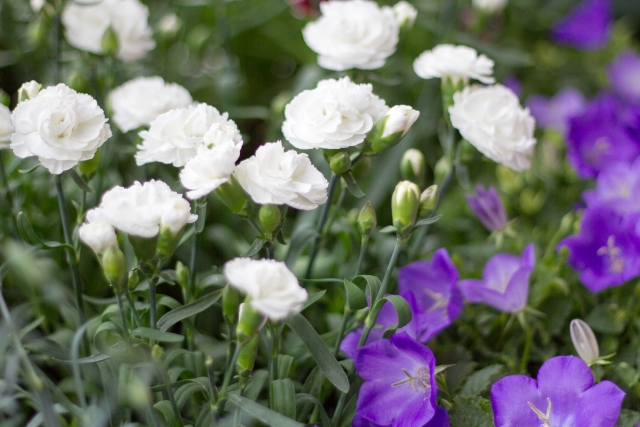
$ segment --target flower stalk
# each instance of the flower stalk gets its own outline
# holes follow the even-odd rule
[[[311,244],[311,250],[307,269],[305,274],[305,278],[310,278],[315,260],[319,250],[319,246],[321,242],[321,234],[328,217],[336,187],[340,178],[340,175],[333,174],[330,181],[327,196],[327,201],[324,205],[321,212],[316,225],[316,230],[320,235],[312,239]]]

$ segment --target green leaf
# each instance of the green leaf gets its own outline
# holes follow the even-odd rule
[[[39,248],[48,250],[62,248],[75,253],[75,249],[70,245],[58,242],[44,242],[37,236],[30,223],[27,217],[23,212],[19,212],[17,216],[17,222],[19,234],[20,234],[24,241],[31,245]]]
[[[431,224],[436,222],[440,219],[442,215],[438,215],[436,216],[435,216],[420,220],[421,221],[416,222],[415,227],[419,227]]]
[[[27,169],[20,169],[17,171],[21,174],[28,174],[34,171],[42,165],[39,163]]]
[[[265,407],[253,401],[243,397],[235,395],[230,395],[228,400],[234,403],[244,411],[270,426],[285,427],[304,427],[304,424],[300,423],[281,414]]]
[[[366,290],[365,294],[369,295],[372,299],[376,297],[382,284],[379,278],[375,276],[366,275],[362,275],[354,278],[353,283],[357,285],[362,287],[366,286]]]
[[[640,420],[640,412],[638,412],[626,409],[622,409],[621,413],[615,425],[621,427],[634,427]]]
[[[353,311],[362,309],[367,307],[367,300],[365,294],[359,287],[349,280],[345,279],[344,282],[345,289],[348,307]]]
[[[307,244],[310,241],[314,238],[321,236],[311,223],[307,227],[301,227],[296,229],[293,233],[290,238],[290,249],[288,253],[285,261],[288,266],[290,266],[296,261],[300,254]]]
[[[453,401],[453,405],[450,414],[450,422],[452,426],[459,427],[494,427],[494,424],[489,414],[488,414],[482,409],[481,404],[488,405],[489,403],[486,399],[476,398],[473,399],[460,396],[456,396]]]
[[[311,403],[315,405],[319,411],[323,427],[330,427],[330,421],[325,409],[323,405],[313,396],[309,394],[303,393],[299,393],[295,395],[296,405],[306,404],[307,403]]]
[[[296,419],[295,385],[289,378],[274,380],[271,384],[272,391],[271,395],[273,400],[272,407],[275,411],[289,418]]]
[[[175,419],[175,416],[173,410],[169,401],[164,400],[154,404],[154,408],[163,416],[169,427],[180,427],[181,423]]]
[[[486,367],[474,373],[469,376],[460,393],[461,396],[470,397],[477,395],[485,391],[494,380],[503,370],[503,365],[495,364]]]
[[[184,337],[178,334],[167,332],[145,327],[140,327],[131,331],[131,336],[141,337],[161,342],[177,343],[183,341]]]
[[[257,237],[259,238],[256,238],[248,251],[245,255],[245,257],[251,257],[257,254],[262,248],[266,242],[267,240]]]
[[[347,375],[336,360],[331,351],[305,317],[298,313],[290,316],[287,321],[288,325],[292,328],[305,344],[329,381],[341,391],[346,394],[349,389],[349,381]]]
[[[303,306],[301,310],[302,311],[310,306],[323,297],[326,292],[326,290],[322,290],[322,291],[316,293],[309,297]]]
[[[357,198],[361,198],[365,196],[365,194],[360,188],[350,171],[341,175],[345,183],[347,188],[352,195]]]
[[[388,234],[397,233],[398,231],[394,226],[390,225],[379,230],[380,233]]]
[[[209,308],[219,300],[222,294],[222,290],[216,290],[188,304],[177,308],[167,313],[158,320],[157,325],[160,331],[166,331],[178,322],[197,314]]]
[[[209,393],[206,386],[205,388],[201,383],[191,381],[179,387],[175,392],[175,398],[177,407],[180,412],[184,406],[195,393],[202,392],[209,398]]]
[[[277,379],[283,379],[288,378],[291,370],[291,365],[292,367],[294,359],[291,355],[280,354],[277,359]]]
[[[207,204],[206,199],[202,198],[196,201],[196,208],[195,208],[198,218],[195,223],[194,227],[196,233],[201,233],[204,229],[206,220]]]
[[[383,338],[387,338],[394,333],[398,329],[404,326],[410,322],[412,317],[410,306],[403,297],[396,295],[388,295],[377,301],[373,307],[369,316],[373,317],[377,317],[377,315],[383,306],[387,301],[393,305],[398,317],[398,322],[386,328],[383,334]]]
[[[88,183],[83,180],[74,169],[69,169],[68,172],[70,176],[71,176],[73,180],[80,189],[88,193],[95,193],[95,191],[90,187],[89,187]]]

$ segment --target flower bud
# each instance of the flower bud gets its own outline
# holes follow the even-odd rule
[[[438,193],[437,195],[438,185],[432,185],[423,191],[420,198],[419,218],[426,218],[432,213],[436,206],[438,201]]]
[[[575,319],[571,321],[570,328],[570,335],[575,348],[580,358],[589,365],[598,360],[599,356],[599,349],[597,341],[593,332],[586,322],[579,319]]]
[[[164,16],[159,22],[157,26],[158,31],[167,38],[171,38],[175,36],[180,29],[182,25],[180,18],[174,13],[169,13]]]
[[[106,55],[114,57],[117,55],[119,48],[119,43],[117,35],[111,26],[109,26],[102,35],[101,44],[102,49]]]
[[[128,238],[134,250],[135,255],[139,262],[147,261],[154,257],[156,253],[157,244],[158,240],[158,236],[150,238],[146,238],[129,234]]]
[[[480,183],[476,187],[476,196],[470,195],[466,196],[467,201],[474,213],[489,231],[499,231],[505,228],[508,219],[505,209],[499,196],[495,188],[491,186],[486,190]]]
[[[151,354],[153,360],[157,362],[161,362],[163,360],[164,356],[164,350],[159,344],[155,344],[152,349]]]
[[[409,181],[401,181],[396,187],[392,197],[391,205],[392,211],[393,224],[396,229],[402,233],[409,231],[414,226],[420,203],[420,191],[417,185]]]
[[[468,83],[468,78],[463,78],[447,76],[441,79],[441,87],[443,107],[443,114],[447,122],[450,122],[449,109],[451,107],[454,105],[453,97],[456,92],[463,90]]]
[[[237,180],[235,175],[231,175],[229,181],[219,186],[214,192],[221,201],[234,213],[245,219],[249,218],[251,214],[251,206],[249,198]]]
[[[42,88],[42,85],[34,80],[21,84],[23,85],[18,89],[18,102],[20,102],[31,99],[35,98],[38,94]]]
[[[160,231],[158,236],[157,251],[164,256],[171,256],[174,252],[181,238],[187,223],[192,219],[191,208],[189,202],[182,198],[178,198],[170,204],[164,207],[160,223]]]
[[[92,159],[84,161],[78,163],[78,169],[80,173],[84,175],[90,180],[98,169],[99,167],[102,155],[102,150],[98,149]]]
[[[48,33],[47,28],[46,20],[43,16],[39,16],[29,24],[26,29],[27,38],[29,42],[35,46],[38,46],[43,43],[46,39]]]
[[[222,296],[222,307],[223,313],[229,324],[235,323],[237,313],[238,315],[240,301],[239,298],[239,292],[233,287],[227,284],[223,289]]]
[[[0,104],[1,104],[7,107],[10,107],[11,100],[8,94],[2,90],[0,88]]]
[[[440,183],[444,182],[447,175],[453,170],[453,166],[451,161],[446,157],[448,156],[443,156],[436,164],[434,169],[435,179],[436,182]]]
[[[402,105],[398,105],[391,108],[376,124],[367,136],[367,140],[363,149],[363,153],[367,155],[377,154],[396,145],[406,134],[419,116],[419,112],[408,106]]]
[[[259,341],[259,335],[256,334],[243,346],[239,354],[236,365],[237,372],[241,382],[247,381],[253,369],[257,352],[257,349]]]
[[[89,223],[85,223],[80,227],[78,232],[81,240],[97,254],[100,255],[107,251],[110,247],[118,247],[118,243],[115,230],[111,225],[104,222],[91,222]]]
[[[331,157],[330,162],[329,160],[331,170],[337,174],[342,174],[348,171],[351,167],[351,160],[349,154],[345,152],[339,152]]]
[[[261,206],[259,212],[259,219],[262,226],[264,230],[268,233],[270,233],[276,229],[280,225],[282,217],[280,209],[277,205],[268,204]]]
[[[409,149],[404,154],[401,160],[400,167],[400,174],[402,179],[416,183],[421,189],[424,186],[426,178],[426,164],[424,156],[420,150],[414,149]]]
[[[375,228],[377,224],[377,218],[375,210],[372,205],[371,201],[368,201],[363,207],[360,211],[357,218],[357,223],[363,240],[368,239]]]
[[[190,280],[190,275],[189,268],[182,263],[179,260],[176,264],[176,277],[179,284],[185,289],[189,288]]]
[[[102,256],[101,263],[106,277],[110,284],[119,292],[127,281],[127,271],[125,258],[123,253],[117,245],[116,246],[112,246],[107,249]]]
[[[266,317],[261,314],[252,307],[250,297],[246,297],[244,302],[239,309],[239,320],[236,331],[236,336],[239,343],[247,343],[264,325],[266,321]]]
[[[134,270],[129,272],[128,278],[127,287],[129,291],[135,291],[140,280],[138,274],[136,270]]]
[[[401,0],[393,6],[393,11],[396,22],[401,31],[406,31],[410,30],[413,26],[415,22],[417,15],[417,11],[414,6],[403,0]]]

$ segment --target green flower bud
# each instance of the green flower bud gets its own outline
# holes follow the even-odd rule
[[[330,162],[329,160],[331,170],[337,174],[342,174],[350,170],[351,166],[351,160],[349,154],[345,152],[339,152],[331,157]]]
[[[238,313],[240,301],[239,293],[236,289],[231,286],[227,284],[223,289],[222,298],[222,307],[223,313],[229,324],[235,323],[236,317]]]
[[[7,93],[0,89],[0,104],[5,105],[3,106],[9,107],[11,101],[9,96]]]
[[[427,218],[432,212],[435,208],[437,204],[438,200],[438,193],[437,195],[438,185],[432,185],[423,191],[420,198],[419,218]]]
[[[185,266],[181,261],[177,261],[176,266],[176,274],[177,280],[181,287],[188,289],[190,282],[190,275],[189,268]]]
[[[371,159],[368,157],[363,157],[356,163],[351,167],[351,172],[356,181],[359,182],[366,178],[369,174],[371,169]]]
[[[367,155],[377,154],[396,145],[405,136],[419,116],[419,112],[408,106],[402,105],[398,105],[391,108],[376,124],[366,137],[365,145],[362,152]]]
[[[103,51],[106,55],[114,57],[117,55],[119,48],[119,43],[117,35],[110,25],[105,31],[102,36],[101,42],[101,46]]]
[[[115,288],[117,292],[120,292],[127,281],[127,272],[126,263],[124,255],[118,246],[111,246],[102,254],[101,262],[105,275],[110,284]]]
[[[129,272],[127,286],[130,292],[131,291],[135,291],[140,280],[137,271],[133,271]]]
[[[169,258],[175,251],[184,233],[184,228],[177,233],[174,233],[170,227],[166,226],[161,228],[159,233],[157,237],[157,253],[161,256],[165,258]]]
[[[253,336],[257,334],[264,324],[266,320],[265,316],[259,313],[252,307],[250,298],[246,297],[241,309],[240,310],[240,315],[238,324],[236,330],[236,336],[239,343],[247,343]]]
[[[89,160],[79,162],[78,167],[79,172],[87,177],[89,181],[95,174],[99,167],[102,155],[102,149],[98,149],[95,154],[93,158]]]
[[[155,256],[157,246],[158,236],[151,238],[146,238],[138,236],[128,235],[129,241],[133,247],[136,256],[139,262],[147,261],[151,259]]]
[[[414,226],[420,203],[420,191],[417,185],[409,181],[401,181],[396,187],[392,197],[391,203],[393,223],[394,227],[402,233],[409,231]]]
[[[248,197],[244,190],[240,185],[235,176],[231,175],[230,180],[218,187],[214,192],[218,197],[231,211],[245,219],[249,218],[251,214],[251,205]]]
[[[358,226],[363,240],[369,237],[375,228],[377,224],[377,219],[375,210],[372,205],[371,201],[368,201],[359,212],[357,220]]]
[[[422,189],[426,180],[426,163],[425,158],[421,151],[416,149],[408,149],[403,156],[400,165],[400,174],[402,179],[416,183]]]
[[[268,233],[270,233],[276,229],[280,225],[282,218],[280,208],[276,205],[269,204],[261,206],[259,213],[259,219],[262,226],[264,230]]]
[[[153,360],[157,362],[161,362],[163,360],[164,356],[164,350],[159,344],[155,344],[152,349],[151,353]]]
[[[448,76],[441,79],[441,88],[443,104],[443,114],[447,122],[450,122],[449,107],[453,106],[453,95],[457,92],[463,90],[468,83],[468,81],[462,78],[453,78]]]
[[[435,178],[436,182],[440,183],[444,182],[445,177],[453,170],[453,166],[451,161],[444,155],[436,164],[434,170]]]
[[[35,20],[28,25],[26,31],[28,41],[33,45],[38,46],[43,43],[46,39],[48,33],[45,18],[42,16],[38,16]]]
[[[240,351],[237,361],[236,366],[237,371],[241,382],[246,382],[249,378],[254,366],[259,340],[259,336],[260,335],[256,334],[244,345]]]

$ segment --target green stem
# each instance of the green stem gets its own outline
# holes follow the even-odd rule
[[[523,323],[525,334],[525,342],[523,352],[520,369],[521,373],[526,373],[529,359],[532,342],[532,331],[526,320]]]
[[[86,316],[84,307],[84,303],[82,295],[82,285],[77,260],[75,255],[75,246],[72,239],[69,222],[62,185],[61,175],[54,175],[54,179],[57,195],[65,243],[74,247],[73,254],[67,250],[66,255],[67,261],[70,267],[72,275],[72,280],[75,292],[76,302],[79,318],[79,325],[86,323]],[[88,339],[85,333],[83,340],[84,353],[88,354],[90,347]]]
[[[275,250],[274,243],[273,241],[271,242],[267,242],[266,246],[267,258],[271,259],[275,259]]]
[[[122,296],[120,292],[116,291],[115,294],[116,292],[117,301],[121,317],[122,326],[126,345],[129,346],[129,331],[127,322],[125,312],[124,306],[122,300]]]
[[[4,150],[0,149],[0,177],[2,180],[2,184],[6,190],[5,196],[7,204],[9,208],[9,214],[11,218],[12,222],[13,230],[14,235],[18,236],[18,230],[16,218],[13,213],[14,204],[12,194],[9,185],[9,180],[8,180],[4,165]]]
[[[200,237],[200,233],[196,231],[193,237],[192,247],[190,260],[189,267],[190,280],[189,287],[190,298],[195,298],[196,272],[196,266],[198,251],[199,241]]]
[[[149,288],[150,310],[150,324],[152,329],[157,329],[157,317],[156,294],[156,289],[158,278],[154,277],[149,280]]]
[[[327,220],[329,211],[330,210],[335,189],[340,178],[339,175],[333,174],[330,181],[328,190],[327,201],[323,207],[316,225],[316,229],[320,235],[311,240],[311,250],[308,264],[305,276],[304,277],[308,279],[311,275],[316,256],[319,250],[319,246],[322,235],[322,231]]]
[[[335,207],[326,224],[321,232],[322,235],[324,235],[324,229],[329,230],[337,218],[339,214],[340,208],[341,208],[347,193],[347,187],[342,185]]]
[[[219,393],[218,398],[216,404],[216,412],[220,415],[223,410],[227,391],[238,357],[243,346],[241,343],[237,343],[231,362],[227,368],[224,378],[222,387]]]
[[[143,326],[142,325],[142,323],[138,313],[136,309],[134,300],[132,298],[130,293],[128,289],[125,289],[123,292],[133,315],[137,327]]]
[[[169,399],[174,415],[180,426],[184,425],[182,418],[177,406],[173,389],[171,386],[171,382],[168,374],[163,365],[162,367],[162,362],[160,362],[158,368],[163,379],[167,393],[168,393]]]

